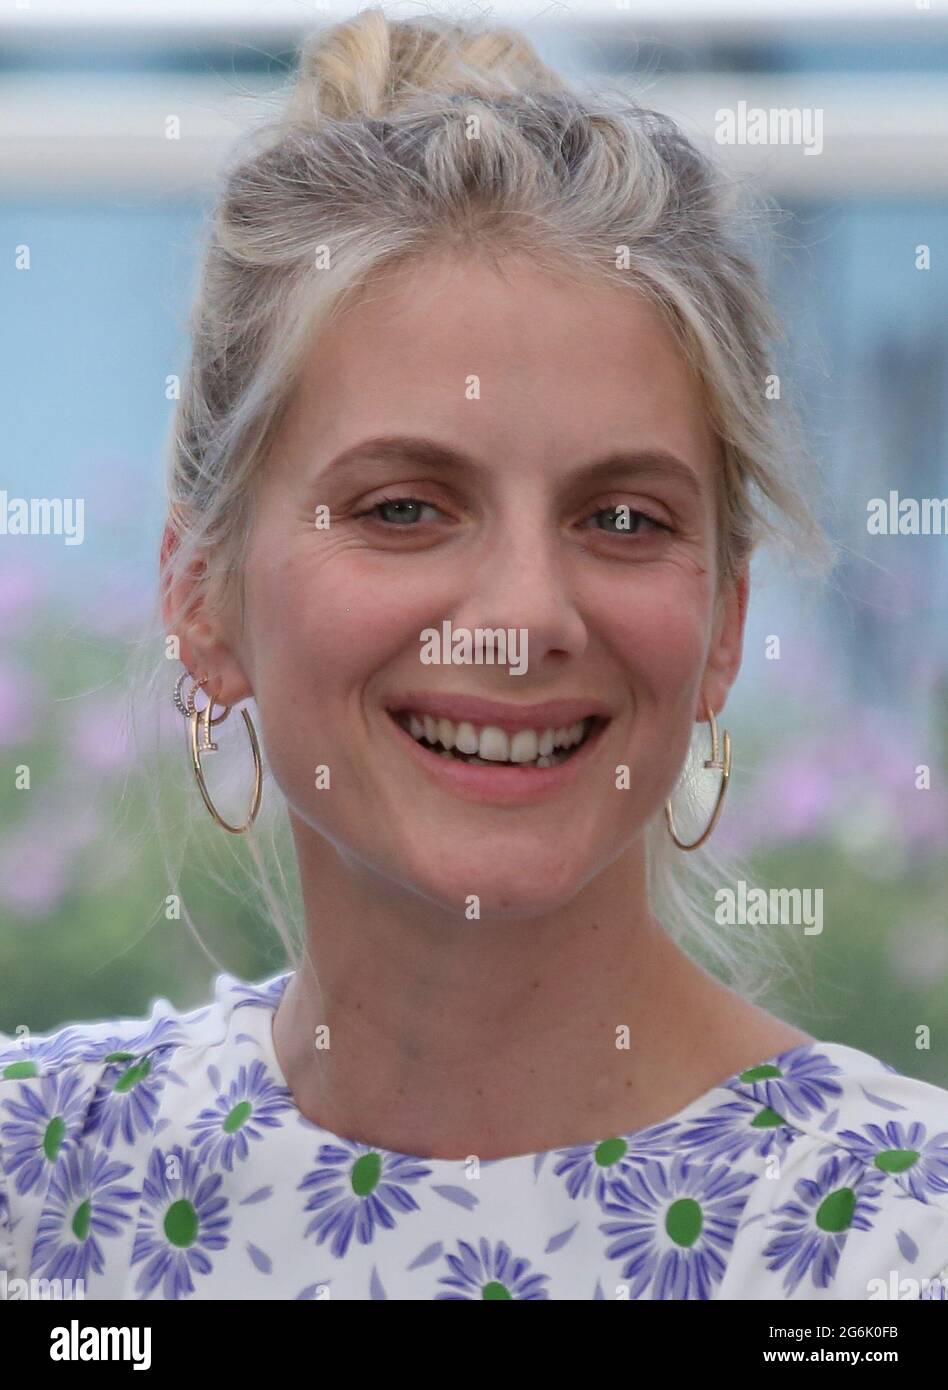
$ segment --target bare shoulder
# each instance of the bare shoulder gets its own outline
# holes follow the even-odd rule
[[[759,1042],[769,1043],[771,1052],[779,1051],[817,1041],[814,1037],[775,1015],[754,1005],[749,1005],[750,1013],[747,1024],[748,1031]]]
[[[722,1073],[734,1073],[791,1049],[814,1043],[816,1039],[802,1030],[758,1006],[731,993],[725,1015],[719,1018],[715,1034],[715,1046],[718,1051],[717,1064]]]

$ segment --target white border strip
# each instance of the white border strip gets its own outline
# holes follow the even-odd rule
[[[698,22],[711,28],[740,22],[790,27],[804,21],[898,19],[909,23],[914,13],[921,21],[941,18],[939,0],[930,0],[931,10],[918,9],[913,0],[764,0],[665,0],[535,0],[495,0],[488,6],[471,3],[467,11],[472,15],[482,12],[499,22],[567,24],[626,22],[633,26]],[[145,29],[176,27],[232,26],[268,28],[278,25],[299,29],[324,19],[333,21],[354,16],[363,5],[356,0],[11,0],[0,14],[0,31],[42,29],[52,26],[89,27],[108,25]],[[405,18],[439,9],[438,0],[375,0],[389,16]],[[458,6],[445,3],[444,12],[454,13]]]
[[[654,80],[648,89],[627,79],[603,76],[600,87],[624,92],[675,117],[688,135],[730,168],[760,181],[765,189],[780,194],[821,197],[861,194],[941,196],[948,193],[948,123],[945,119],[945,82],[939,76],[857,77],[835,73],[758,77],[741,73]],[[209,80],[204,74],[97,74],[93,77],[9,74],[0,86],[0,189],[5,200],[35,195],[70,197],[137,193],[156,197],[205,195],[238,135],[282,104],[286,79],[264,82],[238,73]],[[742,103],[759,108],[821,108],[823,150],[818,156],[807,156],[799,145],[721,145],[715,142],[716,112]],[[169,117],[177,117],[181,138],[168,139]],[[595,74],[585,77],[595,87]]]

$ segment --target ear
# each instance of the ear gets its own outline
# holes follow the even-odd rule
[[[715,604],[712,637],[701,687],[701,707],[696,716],[696,723],[705,720],[707,705],[716,714],[721,710],[741,665],[744,634],[750,591],[749,562],[745,563],[734,577],[723,581]]]
[[[253,691],[234,649],[228,623],[218,610],[214,583],[205,561],[197,559],[185,573],[172,576],[171,563],[178,541],[170,522],[165,525],[160,548],[159,567],[162,592],[162,609],[166,630],[179,638],[180,660],[196,680],[207,675],[208,682],[204,689],[219,705],[232,705],[252,695]]]

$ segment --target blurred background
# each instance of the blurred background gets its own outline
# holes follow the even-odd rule
[[[478,10],[518,24],[550,63],[670,113],[701,146],[778,200],[783,213],[765,263],[793,353],[787,376],[833,503],[825,520],[844,557],[828,585],[812,586],[766,558],[757,564],[742,672],[726,708],[736,767],[717,835],[752,866],[751,887],[823,890],[823,933],[794,928],[795,962],[770,1005],[815,1035],[864,1048],[910,1074],[948,1084],[948,534],[869,535],[870,498],[948,498],[948,5],[761,0],[754,3],[575,2],[567,4],[498,3]],[[157,548],[163,522],[162,451],[173,405],[168,380],[184,369],[197,250],[217,168],[233,140],[281,94],[306,31],[351,16],[360,6],[303,1],[23,2],[0,14],[0,409],[4,423],[0,488],[12,497],[84,498],[83,544],[54,535],[0,535],[0,1032],[42,1032],[74,1020],[145,1014],[158,994],[185,1008],[207,1000],[217,966],[181,922],[165,918],[166,867],[144,825],[157,787],[134,777],[137,753],[124,720],[127,662],[142,641],[155,593]],[[204,812],[188,843],[181,890],[209,948],[232,974],[257,981],[283,968],[283,956],[259,902],[225,894],[203,870],[222,833]],[[796,108],[822,112],[822,147],[718,143],[718,111]],[[167,699],[163,711],[185,761],[184,728]],[[382,7],[401,18],[429,9],[408,1]],[[31,790],[17,788],[17,768],[30,767]]]

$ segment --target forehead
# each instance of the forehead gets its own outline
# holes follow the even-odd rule
[[[520,458],[579,460],[608,447],[664,447],[707,469],[714,450],[702,390],[661,311],[638,291],[556,277],[521,258],[495,264],[443,253],[384,270],[347,298],[340,317],[319,335],[307,356],[286,424],[312,448],[337,449],[371,433],[444,433],[446,442],[462,443],[472,452],[515,451]]]

